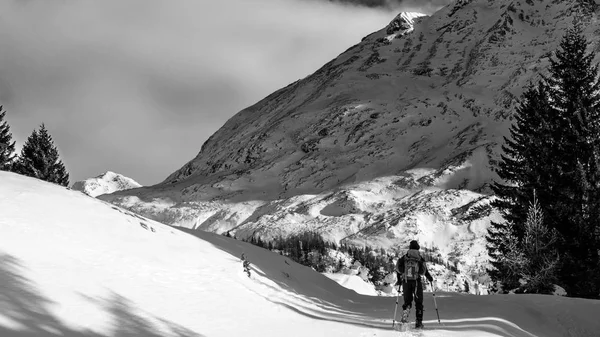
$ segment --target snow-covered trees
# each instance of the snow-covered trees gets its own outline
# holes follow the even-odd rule
[[[34,130],[27,139],[14,165],[13,170],[17,173],[65,186],[69,184],[69,176],[64,165],[60,159],[58,151],[49,133],[43,123],[38,130]]]
[[[585,52],[589,44],[577,25],[567,31],[551,61],[550,74],[525,92],[515,114],[516,122],[510,129],[510,139],[505,139],[504,153],[496,171],[503,182],[494,184],[493,190],[500,198],[495,204],[504,214],[506,222],[502,223],[493,223],[488,233],[488,250],[493,266],[490,275],[494,281],[502,281],[504,289],[514,287],[520,278],[503,257],[513,253],[513,245],[528,240],[528,205],[534,190],[545,217],[541,220],[545,226],[556,230],[552,246],[557,249],[561,259],[556,267],[559,284],[564,286],[570,296],[599,297],[600,287],[597,281],[600,277],[600,226],[597,220],[600,216],[600,131],[600,83],[598,79],[598,65],[592,65],[594,54]],[[522,251],[530,261],[540,251]],[[515,242],[504,240],[506,236],[511,237]]]
[[[550,228],[544,224],[543,212],[537,199],[534,192],[534,198],[532,203],[530,203],[528,215],[525,227],[525,235],[520,248],[526,258],[525,262],[522,267],[521,276],[525,283],[522,288],[527,292],[542,293],[551,293],[554,289],[554,284],[556,281],[556,271],[560,260],[554,245],[559,237],[555,228]]]
[[[15,143],[12,139],[12,136],[8,122],[5,120],[6,112],[1,105],[0,107],[0,170],[10,170],[12,163],[14,159]]]
[[[557,231],[548,227],[544,223],[544,218],[542,209],[534,193],[533,201],[529,205],[529,209],[524,228],[524,234],[522,238],[512,235],[505,236],[504,243],[509,251],[498,260],[506,266],[508,272],[506,276],[511,279],[517,279],[519,284],[516,292],[539,293],[550,294],[554,289],[554,284],[557,279],[557,270],[560,259],[554,245],[558,239]],[[509,224],[509,229],[513,226]]]

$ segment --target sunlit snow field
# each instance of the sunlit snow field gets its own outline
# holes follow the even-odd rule
[[[193,235],[139,216],[83,194],[52,184],[6,172],[0,172],[0,336],[363,336],[412,336],[413,332],[400,333],[391,329],[395,298],[361,295],[310,269],[281,256],[243,242],[198,230]],[[531,295],[499,295],[481,296],[453,293],[436,293],[441,325],[437,321],[431,292],[425,294],[425,329],[420,336],[598,336],[600,329],[600,301]],[[251,278],[244,274],[240,258],[243,252],[251,262]]]

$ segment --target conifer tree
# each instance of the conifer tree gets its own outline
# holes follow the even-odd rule
[[[510,268],[502,263],[501,257],[511,251],[500,235],[513,235],[517,241],[523,241],[526,231],[526,197],[536,190],[546,218],[546,225],[557,230],[558,236],[556,247],[561,257],[558,275],[559,281],[571,296],[599,297],[600,285],[581,281],[600,274],[600,241],[596,235],[589,235],[600,232],[597,220],[600,213],[600,176],[599,172],[600,134],[600,83],[598,77],[598,65],[593,64],[594,54],[586,52],[589,43],[583,35],[581,26],[576,25],[567,31],[550,62],[549,76],[543,78],[536,87],[527,89],[516,112],[516,123],[510,129],[511,139],[505,139],[504,154],[496,172],[504,182],[494,184],[493,189],[500,198],[496,205],[504,214],[506,223],[492,225],[488,234],[488,250],[494,269],[490,275],[495,282],[501,279],[512,282]]]
[[[65,186],[69,185],[69,176],[64,165],[60,159],[58,151],[49,133],[43,123],[38,130],[34,130],[30,136],[28,137],[14,166],[14,171],[20,174],[32,177]]]
[[[12,139],[12,136],[8,122],[5,120],[6,112],[1,105],[0,108],[0,170],[10,170],[14,159],[15,143]]]
[[[558,240],[558,235],[556,230],[545,225],[545,220],[542,209],[534,191],[534,197],[529,206],[529,210],[525,227],[525,237],[520,247],[527,259],[521,275],[525,281],[524,290],[530,293],[551,293],[554,289],[554,282],[556,282],[556,276],[557,268],[560,258],[553,244]]]
[[[551,60],[550,75],[546,81],[552,89],[550,97],[559,120],[556,124],[555,135],[557,139],[554,155],[557,179],[553,182],[555,203],[552,207],[553,227],[557,229],[563,239],[559,241],[559,250],[562,259],[559,273],[559,277],[568,293],[577,296],[596,298],[600,296],[600,284],[596,281],[589,282],[585,280],[597,280],[600,273],[600,241],[594,234],[598,228],[598,218],[600,206],[600,182],[598,158],[600,147],[600,88],[598,64],[593,64],[594,54],[585,52],[590,44],[582,33],[582,29],[577,26],[567,31],[555,56]]]
[[[502,212],[505,222],[501,223],[492,222],[486,237],[488,254],[492,268],[487,271],[493,282],[500,282],[503,289],[512,289],[518,286],[518,275],[512,271],[512,267],[506,265],[504,257],[511,253],[512,247],[508,246],[507,237],[514,237],[518,240],[524,236],[525,230],[523,226],[527,213],[527,204],[532,190],[545,191],[542,185],[548,180],[548,175],[552,172],[545,167],[551,162],[549,151],[552,142],[550,121],[551,121],[551,107],[549,103],[549,89],[543,82],[539,82],[536,87],[529,87],[522,96],[521,103],[516,109],[515,122],[509,129],[510,138],[504,138],[505,143],[502,147],[504,153],[496,171],[498,175],[504,182],[497,182],[492,185],[492,189],[499,198],[492,204]],[[551,194],[541,192],[545,199],[552,198]]]
[[[545,225],[545,220],[542,210],[534,190],[533,201],[529,203],[529,207],[527,219],[524,225],[525,232],[523,238],[519,238],[514,235],[505,237],[505,245],[509,247],[509,251],[506,255],[501,257],[501,261],[508,267],[508,278],[518,279],[519,285],[509,288],[505,288],[505,290],[516,290],[517,292],[538,293],[551,293],[554,289],[554,283],[557,279],[556,276],[559,259],[557,252],[554,245],[558,238],[557,231]]]

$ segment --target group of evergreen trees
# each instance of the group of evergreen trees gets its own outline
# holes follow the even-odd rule
[[[272,251],[276,251],[288,257],[294,261],[303,265],[311,267],[320,272],[325,272],[328,266],[331,266],[336,263],[327,253],[328,249],[337,249],[335,244],[324,240],[318,233],[308,231],[300,234],[292,235],[286,238],[280,237],[270,241],[265,241],[258,237],[253,236],[244,240],[252,244]]]
[[[337,250],[338,248],[336,244],[323,239],[321,235],[315,232],[307,231],[302,233],[289,236],[285,238],[279,237],[269,241],[262,240],[260,237],[253,236],[242,240],[271,251],[275,251],[290,258],[297,263],[314,268],[317,272],[325,272],[330,267],[339,265],[339,261],[335,261],[328,253],[329,249]],[[228,232],[224,234],[230,238],[231,236]]]
[[[5,120],[6,112],[0,105],[0,170],[9,171],[36,178],[64,186],[68,186],[69,182],[69,176],[64,165],[60,159],[58,151],[55,146],[52,138],[44,124],[43,124],[28,137],[23,147],[19,156],[15,156],[15,143],[12,139],[12,135],[8,122]]]
[[[549,74],[525,91],[515,114],[516,121],[510,130],[510,138],[505,138],[504,152],[497,168],[498,175],[504,182],[494,184],[493,189],[499,199],[495,204],[503,213],[505,222],[492,224],[487,234],[488,250],[493,268],[488,271],[491,278],[505,290],[516,289],[523,292],[552,293],[555,284],[562,286],[571,297],[600,298],[600,86],[598,65],[593,63],[594,54],[586,52],[589,44],[578,24],[567,30],[554,56],[550,58]]]
[[[357,261],[370,271],[370,280],[378,286],[384,278],[395,270],[395,265],[393,261],[393,256],[397,256],[395,252],[391,254],[382,248],[376,249],[369,246],[359,247],[343,243],[339,245],[333,242],[326,241],[318,232],[307,231],[302,233],[291,235],[285,238],[279,237],[269,241],[254,236],[241,240],[271,251],[277,252],[288,257],[298,263],[313,268],[320,273],[330,270],[337,272],[346,267],[345,262],[340,258],[336,259],[330,251],[337,251],[343,253],[351,259],[351,263]],[[426,262],[435,264],[444,265],[450,270],[456,273],[459,272],[456,265],[443,260],[441,256],[434,250],[423,249],[422,255]],[[226,231],[225,236],[232,237],[230,233]]]

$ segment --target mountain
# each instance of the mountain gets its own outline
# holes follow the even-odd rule
[[[119,336],[142,337],[317,336],[399,336],[398,332],[391,329],[395,302],[389,297],[365,296],[344,288],[325,276],[280,255],[246,243],[208,232],[187,230],[192,235],[106,203],[37,179],[0,171],[0,337],[115,337]],[[598,335],[600,324],[597,318],[598,301],[539,295],[507,295],[479,296],[451,293],[438,293],[437,300],[442,325],[438,324],[431,292],[424,292],[424,324],[430,328],[419,334],[425,337],[558,336],[575,335],[585,337]],[[240,258],[243,253],[250,262],[250,278],[244,273]]]
[[[318,231],[331,240],[403,250],[410,239],[417,239],[425,246],[437,249],[469,276],[483,272],[487,263],[484,235],[491,220],[501,221],[501,215],[491,207],[490,181],[497,178],[492,169],[499,158],[518,98],[526,86],[543,73],[566,28],[576,19],[583,25],[594,50],[600,51],[597,3],[589,0],[566,1],[546,0],[457,0],[430,16],[402,13],[383,29],[368,36],[314,73],[283,88],[236,114],[203,144],[197,156],[157,185],[103,196],[105,200],[165,223],[219,233],[230,231],[238,237],[260,236],[264,239],[307,230]]]
[[[361,6],[374,7],[395,8],[401,6],[405,7],[430,8],[438,8],[449,3],[455,0],[329,0],[327,1]]]
[[[132,179],[124,176],[120,174],[108,171],[98,176],[81,181],[78,181],[73,184],[71,188],[82,192],[93,197],[100,196],[98,195],[113,193],[113,192],[125,190],[142,187],[143,186]]]

